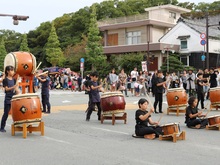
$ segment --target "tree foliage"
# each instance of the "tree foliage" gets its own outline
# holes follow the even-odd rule
[[[53,67],[54,66],[63,66],[64,60],[65,60],[63,54],[62,49],[61,51],[60,45],[57,34],[56,35],[56,30],[54,26],[54,23],[52,23],[51,27],[51,31],[49,36],[48,41],[45,48],[46,52],[46,57],[47,61],[51,63]]]
[[[99,29],[97,24],[96,15],[96,7],[94,4],[92,7],[92,11],[90,20],[88,36],[88,41],[86,47],[86,60],[90,63],[92,64],[92,68],[91,68],[93,71],[96,70],[100,63],[104,62],[105,58],[105,56],[103,54],[103,49],[101,43],[101,36],[99,36]]]
[[[25,34],[23,34],[22,37],[22,41],[20,47],[19,51],[20,50],[21,51],[30,52],[28,45],[27,39],[27,35]]]
[[[168,60],[168,62],[166,58],[166,61],[162,64],[161,69],[164,73],[165,72],[168,70],[167,67],[167,61],[169,65],[168,64],[169,72],[174,72],[183,71],[184,67],[183,63],[180,61],[178,55],[174,54],[170,54],[172,55],[169,55]]]
[[[3,71],[4,67],[4,59],[7,54],[7,52],[5,46],[4,37],[2,37],[0,43],[0,70]]]

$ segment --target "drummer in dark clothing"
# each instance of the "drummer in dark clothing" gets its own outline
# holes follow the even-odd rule
[[[206,117],[206,114],[202,114],[201,110],[199,113],[198,110],[197,106],[198,100],[197,101],[196,97],[193,96],[189,98],[188,102],[189,106],[186,109],[185,120],[185,124],[186,122],[187,127],[192,128],[205,128],[205,127],[208,123],[208,119],[202,119],[202,117]]]
[[[147,110],[148,105],[148,101],[145,99],[143,98],[139,100],[138,104],[139,108],[136,112],[135,119],[136,119],[135,134],[137,134],[132,136],[142,136],[147,139],[153,139],[157,137],[162,134],[162,129],[159,125],[158,127],[159,122],[156,121],[156,122],[151,119],[151,115],[154,111],[154,108],[150,109],[149,113]],[[148,126],[148,122],[151,125],[153,126]]]
[[[100,96],[99,91],[100,93],[100,89],[102,86],[102,84],[99,84],[98,79],[98,73],[96,72],[94,72],[90,74],[91,80],[90,85],[89,89],[90,87],[90,102],[87,113],[86,117],[86,121],[89,121],[93,110],[95,109],[95,105],[96,105],[98,109],[98,114],[97,112],[98,118],[99,121],[101,118],[101,113],[100,100]]]
[[[45,74],[38,76],[40,75],[36,75],[37,79],[38,78],[42,85],[41,90],[41,95],[43,110],[42,112],[46,113],[50,113],[51,107],[49,100],[49,95],[50,83],[50,79],[48,75],[48,70],[47,69],[43,70],[43,72]]]

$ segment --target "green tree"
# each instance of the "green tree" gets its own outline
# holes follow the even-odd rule
[[[4,59],[7,54],[7,52],[5,46],[4,38],[2,36],[0,44],[0,70],[3,71],[4,67]]]
[[[24,34],[22,36],[22,41],[20,47],[20,51],[30,52],[30,49],[28,47],[27,36],[28,35]]]
[[[88,36],[88,40],[86,48],[86,60],[92,64],[92,71],[96,70],[99,65],[105,60],[105,56],[103,56],[103,49],[101,43],[101,36],[99,36],[99,30],[97,25],[96,14],[96,7],[94,4],[92,7],[92,11],[91,16],[89,29]]]
[[[183,71],[184,67],[183,63],[180,61],[178,55],[174,54],[171,54],[171,56],[170,54],[168,58],[169,62],[169,67],[168,65],[169,69],[169,72],[174,72]],[[167,60],[162,64],[161,69],[164,73],[165,72],[167,71]]]
[[[47,43],[45,48],[46,52],[46,57],[47,61],[51,63],[53,67],[54,66],[63,66],[65,59],[62,51],[60,47],[60,43],[58,39],[58,37],[56,33],[56,30],[54,26],[54,23],[52,22],[50,35],[49,35]]]

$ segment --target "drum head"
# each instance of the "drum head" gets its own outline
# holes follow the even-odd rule
[[[14,61],[16,61],[15,57],[12,53],[8,53],[10,54],[7,54],[4,60],[4,69],[5,71],[5,67],[9,65],[13,66],[15,69],[16,71],[17,69],[16,62]]]
[[[36,59],[34,55],[30,53],[31,57],[32,55],[33,68],[31,73],[34,74],[36,67]]]
[[[120,96],[124,97],[124,95],[120,92],[106,92],[101,94],[101,98],[111,97],[116,96]]]
[[[180,91],[184,91],[186,89],[182,88],[170,88],[172,89],[168,89],[168,92]]]
[[[161,124],[162,127],[174,125],[178,125],[178,123],[170,123],[162,125]]]
[[[34,93],[30,93],[26,94],[21,94],[15,95],[11,98],[14,99],[22,98],[29,97],[38,97],[38,94]]]
[[[209,118],[213,118],[220,117],[220,115],[216,115],[207,117],[209,120]]]
[[[210,88],[210,91],[220,90],[220,87],[216,87],[214,88]]]

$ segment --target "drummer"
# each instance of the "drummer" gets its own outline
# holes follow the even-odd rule
[[[148,101],[146,99],[142,98],[138,101],[138,104],[139,108],[136,112],[135,119],[136,119],[135,134],[137,134],[132,136],[142,136],[147,139],[153,139],[157,137],[159,137],[160,134],[162,134],[162,129],[158,124],[160,123],[156,121],[154,121],[151,119],[151,115],[154,111],[154,108],[150,109],[149,113],[147,110],[148,105]],[[153,126],[149,126],[148,123],[151,125]]]
[[[186,122],[187,127],[192,128],[206,128],[204,127],[208,124],[208,120],[206,119],[201,119],[207,116],[200,111],[199,113],[198,110],[197,106],[198,100],[197,101],[196,97],[193,96],[189,98],[188,102],[189,106],[186,109],[185,120],[185,124]]]
[[[4,107],[4,112],[2,117],[1,124],[0,132],[6,132],[5,127],[8,116],[8,114],[11,108],[11,100],[14,94],[19,94],[18,83],[16,83],[16,81],[13,77],[15,72],[14,71],[14,67],[12,66],[6,66],[5,71],[5,78],[3,80],[3,86],[5,90],[5,94]]]

